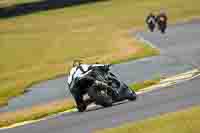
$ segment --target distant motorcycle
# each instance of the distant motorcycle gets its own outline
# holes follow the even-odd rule
[[[149,30],[152,32],[153,32],[156,26],[156,20],[155,16],[151,13],[147,16],[146,21],[147,25]]]
[[[69,88],[76,102],[77,106],[79,112],[82,112],[86,110],[88,103],[85,103],[87,102],[83,100],[83,95],[88,94],[89,98],[87,101],[89,100],[91,104],[93,101],[95,104],[100,105],[104,107],[107,107],[112,106],[113,103],[127,99],[132,101],[137,99],[136,98],[136,93],[124,83],[117,78],[114,74],[110,72],[110,69],[111,65],[98,64],[94,65],[89,65],[87,71],[81,75],[75,78],[72,78],[72,76],[76,74],[75,70],[79,70],[76,67],[73,72],[69,75],[71,78],[68,79]]]
[[[158,27],[158,28],[163,35],[166,31],[167,27],[167,18],[164,16],[160,16],[157,21]]]

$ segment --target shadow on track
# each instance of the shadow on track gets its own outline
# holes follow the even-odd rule
[[[106,108],[98,105],[91,107],[85,111],[83,112],[77,112],[79,111],[73,112],[65,113],[58,116],[56,117],[62,117],[65,116],[63,117],[71,116],[69,117],[73,116],[77,116],[84,115],[84,113],[88,113],[93,112],[100,110],[111,108],[119,105],[125,104],[129,102],[132,102],[130,101],[125,100],[125,101],[118,102],[113,104],[113,106],[109,107]]]
[[[103,109],[107,109],[105,108],[107,107],[98,106],[94,107],[93,107],[86,110],[85,112],[89,112],[96,111]],[[108,107],[107,108],[111,108],[115,106],[116,106],[127,103],[128,102],[130,101],[120,101],[122,102],[118,102],[114,104],[110,107]]]
[[[4,7],[0,7],[0,18],[9,18],[13,17],[27,15],[36,12],[44,11],[49,10],[57,9],[66,7],[77,6],[83,4],[88,4],[98,2],[102,2],[107,1],[109,0],[40,0],[42,1],[29,2],[31,3],[18,4],[10,6]]]

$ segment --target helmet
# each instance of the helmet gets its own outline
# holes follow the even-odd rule
[[[73,63],[73,67],[80,66],[82,64],[82,60],[78,59],[80,60],[74,60]]]

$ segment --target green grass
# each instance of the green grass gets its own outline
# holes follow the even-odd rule
[[[199,125],[200,121],[200,107],[198,106],[199,107],[194,107],[183,111],[170,113],[146,120],[141,121],[134,123],[128,123],[116,128],[107,129],[97,132],[98,133],[199,133],[200,131]]]
[[[62,112],[67,110],[72,109],[75,107],[75,104],[73,100],[71,99],[67,99],[65,100],[55,101],[51,103],[34,106],[30,108],[22,109],[24,110],[19,110],[15,112],[11,112],[1,113],[0,116],[1,117],[0,122],[0,127],[3,127],[8,126],[13,124],[30,120],[36,120],[44,117],[47,116],[58,113],[58,112]]]
[[[176,0],[111,0],[109,1],[101,2],[90,4],[86,4],[79,6],[33,13],[28,15],[6,19],[1,19],[0,28],[0,61],[0,103],[5,104],[9,98],[23,93],[27,87],[36,82],[54,77],[60,75],[66,74],[73,60],[77,58],[84,58],[87,63],[90,63],[98,61],[104,63],[117,62],[125,60],[135,59],[143,57],[155,55],[158,53],[157,50],[149,48],[134,39],[130,33],[130,29],[144,28],[144,18],[150,10],[157,11],[162,8],[166,9],[170,17],[170,22],[173,23],[183,19],[198,16],[200,12],[199,6],[200,2],[199,0],[188,1]],[[8,0],[8,5],[13,5],[17,3],[25,2],[25,0],[18,0],[14,2],[12,0]]]
[[[150,45],[146,44],[140,42],[140,51],[139,51],[136,53],[132,55],[127,57],[128,58],[119,59],[111,61],[112,64],[118,64],[124,62],[131,61],[129,60],[134,60],[147,57],[150,56],[156,56],[160,54],[160,51],[157,49],[151,47]]]
[[[30,3],[31,2],[42,1],[40,0],[0,0],[0,7],[12,6],[18,4]]]
[[[145,88],[158,84],[160,82],[160,78],[154,78],[156,79],[141,81],[143,82],[138,82],[134,83],[131,85],[130,86],[134,91],[138,91]]]
[[[27,3],[40,1],[42,0],[27,0],[29,1],[25,0],[14,0],[15,4],[18,4]],[[44,1],[45,0],[43,0],[43,1]]]

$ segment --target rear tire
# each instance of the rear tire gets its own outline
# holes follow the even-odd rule
[[[137,98],[137,96],[135,92],[134,92],[132,93],[131,93],[128,99],[128,100],[133,101],[135,101]]]
[[[161,33],[164,34],[165,34],[166,30],[166,28],[167,28],[165,24],[160,24],[159,28]]]
[[[128,87],[129,91],[127,99],[130,101],[135,101],[137,99],[137,95],[134,90],[133,91],[130,87],[129,89]]]
[[[95,101],[97,105],[102,105],[100,106],[107,107],[112,106],[113,101],[111,96],[110,96],[106,90],[107,90],[106,86],[102,85],[92,85],[88,90],[88,95]]]
[[[165,34],[165,29],[161,29],[161,33],[164,34]]]

